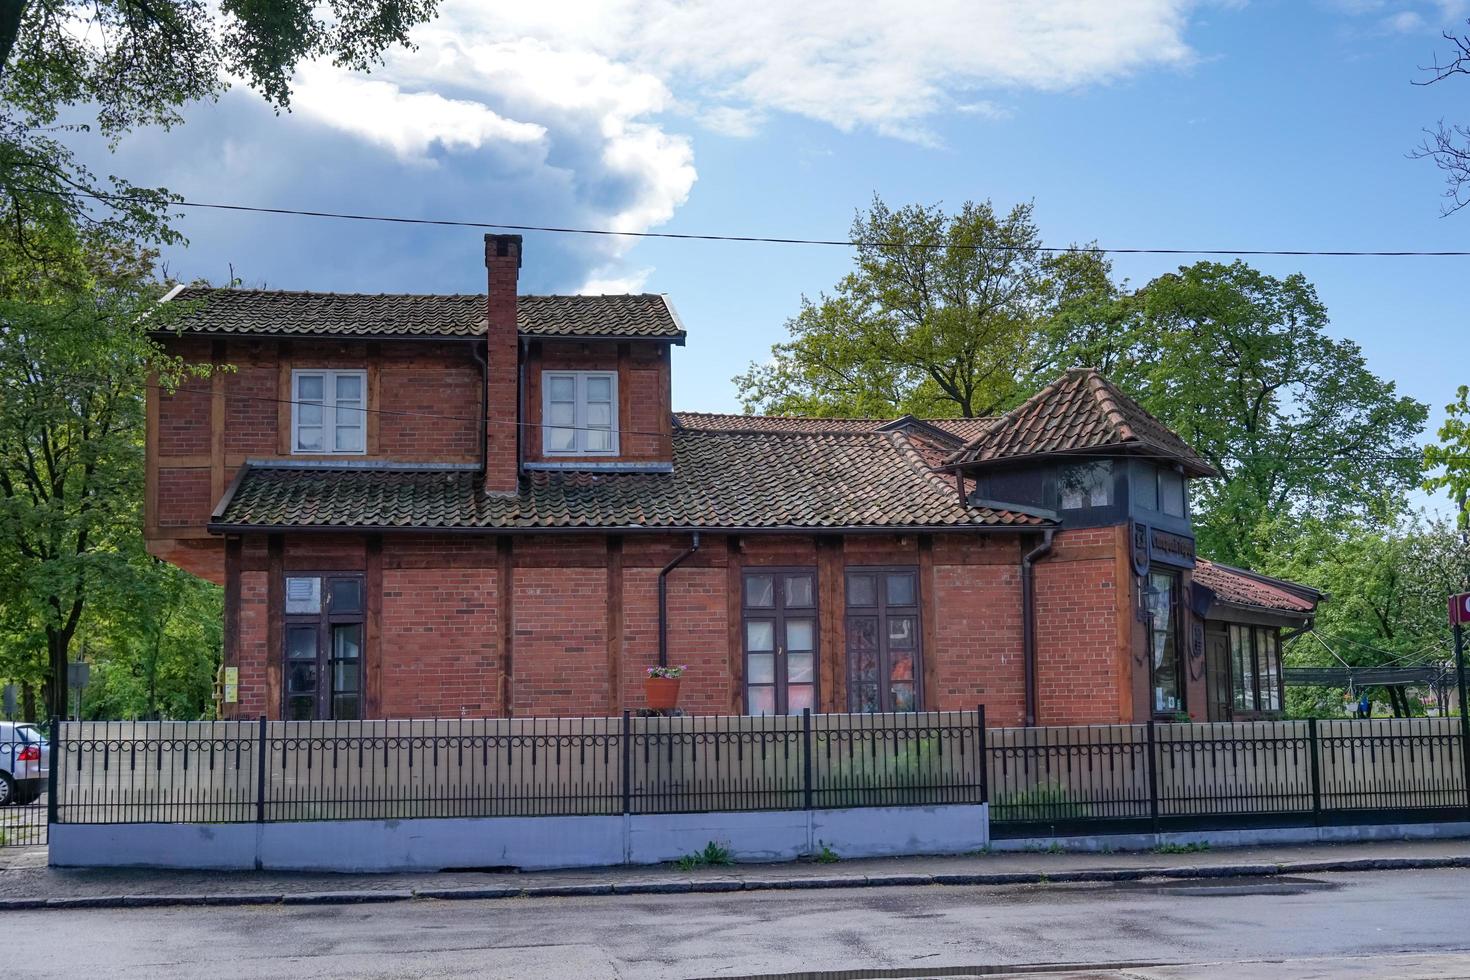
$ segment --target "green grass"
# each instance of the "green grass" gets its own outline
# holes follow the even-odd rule
[[[1075,799],[1065,787],[1053,784],[1047,784],[1017,792],[998,796],[991,806],[991,820],[996,821],[1019,821],[1048,822],[1060,820],[1085,818],[1091,815],[1091,807],[1086,803]]]
[[[681,857],[674,863],[680,870],[691,870],[697,867],[710,866],[728,866],[734,863],[733,858],[727,846],[715,841],[709,841],[702,850]]]
[[[819,841],[820,849],[812,855],[812,860],[817,863],[826,864],[838,863],[842,858],[825,842]]]
[[[1152,853],[1159,854],[1182,854],[1206,852],[1211,848],[1207,840],[1187,843],[1166,843],[1160,844],[1152,849]]]

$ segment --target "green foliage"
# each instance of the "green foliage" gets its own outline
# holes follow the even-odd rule
[[[300,63],[320,58],[365,71],[391,46],[408,43],[409,29],[433,16],[438,0],[334,0],[327,4],[265,0],[225,0],[217,5],[199,0],[11,0],[0,4],[0,227],[15,235],[43,229],[29,246],[38,258],[50,237],[70,225],[86,228],[117,245],[129,239],[168,240],[174,237],[166,225],[170,195],[162,189],[142,189],[116,177],[103,181],[78,162],[71,149],[54,134],[94,130],[114,145],[125,132],[141,126],[169,127],[181,121],[181,108],[192,102],[217,98],[236,77],[263,95],[277,110],[288,107],[292,75]],[[103,203],[79,195],[114,195]]]
[[[1159,854],[1185,854],[1206,852],[1210,850],[1210,843],[1205,840],[1185,843],[1162,843],[1152,849],[1152,853]]]
[[[803,300],[801,311],[787,324],[791,340],[773,347],[771,359],[734,379],[747,410],[824,416],[985,415],[1015,404],[1034,389],[1038,378],[1055,370],[1053,321],[1078,334],[1097,323],[1096,312],[1107,308],[1096,297],[1113,293],[1107,264],[1100,254],[1081,249],[1054,257],[1042,252],[1030,204],[1019,205],[1000,216],[990,202],[967,202],[951,217],[938,206],[911,205],[893,210],[876,196],[867,212],[855,216],[850,235],[859,243],[855,270],[840,280],[833,294]],[[948,248],[911,247],[943,242]]]
[[[177,310],[157,306],[162,286],[152,278],[152,255],[109,249],[105,242],[65,236],[52,241],[48,252],[62,261],[11,265],[0,305],[0,603],[0,675],[22,684],[28,717],[35,715],[34,691],[43,686],[48,712],[66,713],[65,668],[77,644],[106,656],[98,665],[147,650],[153,695],[130,713],[161,711],[158,680],[173,673],[184,635],[206,665],[218,647],[196,628],[170,618],[217,602],[217,591],[162,565],[144,552],[142,537],[144,395],[151,368],[165,387],[207,374],[211,368],[165,357],[147,330],[164,329]],[[196,716],[209,699],[197,697],[197,685],[182,713]]]
[[[838,863],[841,859],[839,855],[825,842],[819,841],[819,849],[813,854],[811,858],[815,863],[826,864]]]
[[[1258,567],[1288,522],[1312,517],[1329,521],[1370,515],[1380,500],[1397,501],[1420,480],[1420,465],[1415,439],[1427,416],[1427,406],[1397,393],[1394,385],[1369,371],[1358,344],[1329,336],[1327,313],[1310,284],[1299,273],[1279,280],[1238,261],[1228,264],[1201,262],[1155,279],[1140,291],[1140,314],[1114,378],[1223,474],[1219,480],[1195,481],[1195,527],[1201,553],[1231,564]],[[1270,536],[1260,533],[1265,522],[1273,522]]]
[[[1446,490],[1456,504],[1458,526],[1463,530],[1470,530],[1470,385],[1457,388],[1456,400],[1445,407],[1446,417],[1437,434],[1439,441],[1424,448],[1426,468],[1441,470],[1426,479],[1424,486],[1429,490]]]
[[[683,856],[676,861],[675,865],[682,870],[691,870],[697,867],[710,866],[729,866],[734,863],[732,855],[727,846],[715,841],[710,841],[699,851]]]
[[[1022,822],[1053,821],[1085,818],[1091,815],[1091,808],[1087,803],[1077,800],[1066,787],[1054,784],[1045,784],[1014,792],[998,795],[991,805],[991,820],[1003,822],[1011,821]]]

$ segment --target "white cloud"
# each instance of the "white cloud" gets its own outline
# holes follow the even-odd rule
[[[634,293],[643,291],[652,272],[653,268],[644,268],[628,271],[620,271],[613,267],[605,267],[594,271],[575,291],[583,295]]]

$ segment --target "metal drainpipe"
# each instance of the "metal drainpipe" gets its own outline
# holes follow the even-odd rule
[[[667,635],[667,575],[700,549],[700,532],[693,532],[692,546],[677,556],[660,571],[657,582],[658,598],[658,666],[668,666]]]
[[[1031,727],[1037,724],[1037,701],[1036,668],[1034,563],[1052,550],[1054,530],[1046,529],[1039,545],[1024,555],[1021,560],[1023,620],[1023,652],[1025,699],[1025,726]]]

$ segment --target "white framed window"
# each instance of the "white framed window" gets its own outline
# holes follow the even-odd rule
[[[366,372],[361,370],[300,370],[292,373],[292,452],[299,454],[363,454],[366,450]]]
[[[542,376],[543,408],[543,452],[549,456],[617,455],[618,451],[617,410],[617,376],[615,372],[571,371],[545,371]]]

